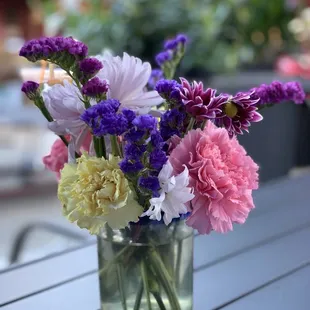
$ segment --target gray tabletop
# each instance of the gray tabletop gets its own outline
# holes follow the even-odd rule
[[[236,226],[233,232],[225,235],[212,233],[208,236],[195,236],[194,267],[194,310],[222,309],[227,310],[309,310],[310,293],[310,174],[296,178],[288,178],[265,185],[255,195],[256,208],[244,225]],[[6,310],[35,309],[57,309],[94,310],[99,308],[99,292],[98,288],[96,246],[93,242],[84,247],[47,258],[25,266],[0,273],[0,305]]]

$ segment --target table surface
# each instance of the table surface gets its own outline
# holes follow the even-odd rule
[[[300,177],[283,179],[264,186],[255,193],[256,208],[250,216],[245,225],[235,226],[234,231],[226,235],[213,233],[208,236],[195,236],[194,261],[194,310],[222,309],[227,310],[309,310],[310,294],[310,174]],[[63,253],[55,254],[35,262],[0,272],[0,307],[6,310],[25,310],[29,309],[94,310],[99,309],[99,291],[98,287],[96,245],[93,241],[86,245]]]

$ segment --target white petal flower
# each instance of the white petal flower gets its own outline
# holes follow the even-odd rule
[[[113,58],[111,55],[105,55],[105,57],[100,59],[103,63],[103,67],[97,75],[100,78],[108,81],[109,85],[108,98],[111,98],[119,100],[122,108],[128,108],[136,111],[140,114],[148,113],[152,107],[160,104],[163,100],[159,95],[157,91],[145,91],[144,89],[151,74],[151,65],[147,62],[142,63],[140,59],[124,53],[122,58],[118,56]]]
[[[162,212],[164,213],[163,218],[165,224],[167,225],[171,222],[173,218],[179,218],[181,214],[187,214],[187,208],[185,204],[194,198],[194,194],[192,194],[192,190],[188,187],[189,181],[189,175],[187,167],[184,166],[184,171],[180,174],[176,176],[172,176],[173,169],[169,160],[163,167],[158,176],[161,188],[160,192],[160,196],[150,199],[151,206],[147,211],[142,214],[142,216],[149,216],[153,220],[161,220],[162,216]]]

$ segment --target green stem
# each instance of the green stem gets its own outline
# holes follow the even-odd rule
[[[143,285],[143,281],[140,285],[136,298],[133,310],[140,310],[140,306],[143,293],[144,286]]]
[[[181,310],[181,308],[178,299],[177,294],[174,287],[173,287],[171,278],[166,268],[159,255],[154,248],[149,253],[150,264],[151,264],[163,287],[166,292],[168,298],[171,306],[171,309],[176,310]]]
[[[144,261],[142,260],[140,267],[141,267],[141,272],[144,288],[145,294],[146,292],[146,297],[148,306],[148,310],[151,310],[152,308],[151,304],[150,293],[148,281],[147,274],[147,269]]]
[[[176,242],[178,243],[177,247],[178,249],[176,265],[175,273],[176,283],[176,288],[179,288],[180,280],[180,270],[182,254],[183,243],[181,239],[180,241]]]
[[[124,280],[122,266],[119,264],[117,264],[116,268],[117,272],[117,276],[118,284],[120,292],[121,301],[123,306],[123,310],[127,310],[126,295],[125,289],[124,286]]]
[[[160,310],[166,310],[166,308],[160,295],[158,292],[152,292],[153,295],[158,305]]]
[[[100,137],[99,142],[99,148],[100,146],[102,156],[106,159],[107,159],[106,148],[104,136],[102,137]]]
[[[115,135],[111,135],[110,138],[111,142],[112,154],[115,156],[119,156],[121,155],[120,152],[119,146],[117,141],[117,137]]]
[[[111,265],[115,264],[123,255],[127,250],[131,249],[131,245],[130,244],[125,247],[115,256],[113,260],[108,261],[105,267],[99,270],[98,269],[98,274],[101,275],[103,274],[111,268]]]
[[[186,130],[186,133],[190,131],[190,130],[194,128],[195,122],[195,120],[192,116],[190,120],[190,121]]]

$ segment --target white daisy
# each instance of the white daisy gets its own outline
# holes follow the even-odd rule
[[[161,188],[159,197],[155,197],[150,200],[150,207],[147,211],[142,214],[142,216],[149,216],[153,220],[161,220],[162,216],[162,212],[164,213],[163,218],[165,224],[167,225],[171,222],[173,218],[179,218],[181,214],[187,214],[187,208],[185,204],[194,198],[191,188],[187,187],[189,183],[189,175],[188,170],[186,166],[184,166],[184,171],[180,174],[176,176],[172,176],[173,170],[171,163],[168,161],[163,167],[158,176]]]

